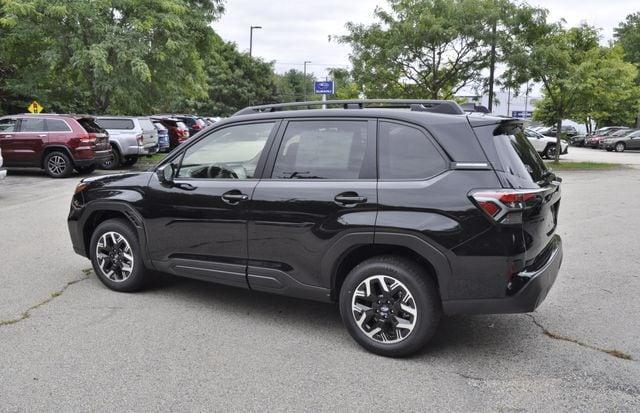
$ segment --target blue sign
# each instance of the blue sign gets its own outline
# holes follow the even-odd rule
[[[315,81],[314,84],[314,88],[315,94],[323,94],[327,95],[330,94],[334,94],[334,82],[332,81]]]
[[[511,116],[515,118],[526,119],[531,119],[533,114],[533,112],[531,111],[512,111],[512,115]]]

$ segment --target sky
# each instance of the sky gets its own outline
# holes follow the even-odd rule
[[[346,34],[345,23],[350,22],[369,24],[374,21],[373,13],[377,5],[385,6],[386,2],[381,0],[325,0],[321,2],[304,0],[226,0],[226,11],[219,21],[213,24],[214,28],[224,40],[235,42],[241,51],[248,51],[250,26],[262,26],[263,30],[254,30],[253,55],[275,63],[276,71],[282,73],[292,68],[303,70],[303,61],[312,61],[307,67],[309,72],[314,73],[320,79],[326,76],[326,69],[330,67],[348,67],[350,47],[333,41],[329,42],[329,36]],[[629,14],[640,10],[640,0],[529,0],[529,4],[546,8],[550,11],[550,20],[555,21],[564,18],[569,26],[575,26],[584,21],[601,29],[603,43],[612,38],[613,28]]]

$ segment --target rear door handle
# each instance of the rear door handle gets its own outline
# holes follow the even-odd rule
[[[242,201],[247,201],[250,197],[246,194],[244,194],[238,190],[232,190],[223,194],[222,197],[223,201],[230,204],[237,204]]]
[[[39,134],[38,137],[45,137],[48,135],[44,134]]]
[[[364,203],[366,203],[368,199],[366,197],[360,196],[354,192],[345,192],[347,193],[342,193],[338,195],[334,198],[335,202],[345,205],[354,205]]]

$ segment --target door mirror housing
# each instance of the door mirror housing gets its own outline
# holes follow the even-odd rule
[[[174,182],[175,174],[175,167],[171,162],[162,166],[156,170],[156,174],[160,183],[166,185],[172,186]]]

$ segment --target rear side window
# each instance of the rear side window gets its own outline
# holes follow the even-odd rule
[[[102,128],[109,130],[134,130],[134,124],[133,120],[127,119],[98,119],[97,122]]]
[[[106,132],[105,131],[101,126],[97,124],[95,120],[91,118],[79,118],[81,119],[77,119],[77,121],[87,133],[101,134]]]
[[[393,180],[410,179],[425,179],[436,175],[447,169],[447,162],[438,151],[435,146],[423,132],[415,128],[406,125],[389,122],[380,122],[379,133],[379,179]]]
[[[20,124],[20,132],[46,132],[45,120],[41,118],[37,118],[33,119],[29,118],[22,118]]]
[[[503,134],[494,136],[494,141],[498,156],[505,172],[517,177],[528,182],[536,182],[542,180],[543,176],[547,169],[539,155],[520,129],[514,129],[512,134]]]
[[[280,146],[275,163],[272,178],[279,179],[359,179],[364,170],[365,156],[371,144],[368,138],[367,121],[295,121],[289,123]]]
[[[154,127],[151,121],[147,118],[139,118],[140,125],[143,130],[153,130],[154,128]]]
[[[47,130],[50,132],[71,132],[71,130],[67,124],[63,120],[57,119],[47,119],[46,122],[47,126]]]

